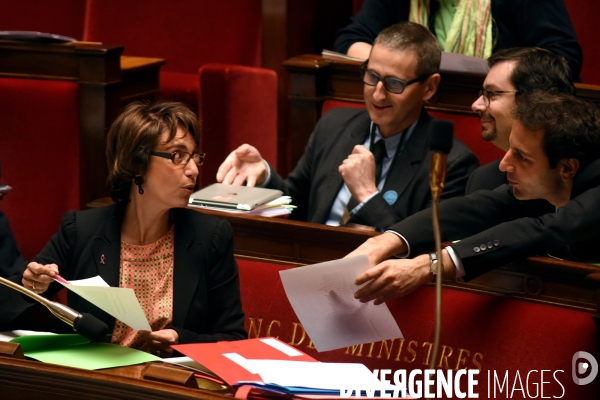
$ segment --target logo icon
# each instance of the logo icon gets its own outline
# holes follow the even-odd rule
[[[596,360],[593,355],[584,351],[578,351],[573,355],[572,362],[572,377],[575,384],[580,385],[586,385],[592,382],[596,377],[598,373],[598,364]],[[584,378],[577,377],[583,375],[589,372],[588,376]],[[583,361],[582,359],[587,360]]]

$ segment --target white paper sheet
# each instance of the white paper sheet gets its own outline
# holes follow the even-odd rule
[[[68,285],[59,281],[63,286],[77,294],[104,311],[136,330],[152,330],[141,307],[133,289],[127,288],[119,288],[111,287],[99,276],[77,281],[70,281]]]
[[[383,385],[380,381],[365,365],[357,363],[328,363],[278,360],[245,360],[245,363],[251,365],[252,369],[261,376],[264,383],[272,383],[288,387],[301,387],[336,390],[345,389],[358,389],[362,390],[373,389],[394,389],[392,385]]]
[[[355,278],[369,268],[367,256],[360,256],[280,271],[280,276],[287,296],[298,318],[319,352],[360,344],[404,337],[385,303],[375,307],[372,302],[362,304],[352,296],[360,287],[354,284]]]
[[[303,356],[303,353],[291,346],[289,346],[276,339],[272,338],[261,338],[260,341],[278,350],[291,357]]]
[[[78,280],[74,280],[68,281],[69,283],[70,284],[78,286],[83,286],[104,287],[110,287],[99,275],[94,277]],[[57,280],[59,283],[61,282]]]

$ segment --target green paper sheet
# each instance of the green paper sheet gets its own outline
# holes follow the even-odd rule
[[[12,342],[20,343],[25,356],[36,359],[43,362],[91,370],[131,365],[154,361],[160,361],[161,358],[142,351],[114,344],[104,343],[92,343],[87,339],[79,335],[36,335],[34,336],[26,336],[13,339]]]

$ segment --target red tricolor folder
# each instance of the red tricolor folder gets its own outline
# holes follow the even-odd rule
[[[259,338],[236,341],[211,343],[200,343],[177,345],[172,345],[171,347],[201,364],[230,385],[233,385],[239,381],[253,381],[262,382],[260,375],[252,372],[242,366],[244,359],[251,360],[261,359],[317,362],[315,359],[289,345],[274,338]]]

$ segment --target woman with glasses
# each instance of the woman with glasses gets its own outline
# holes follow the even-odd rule
[[[112,335],[110,342],[145,350],[164,357],[172,353],[171,344],[195,342],[212,342],[247,338],[241,305],[237,267],[233,254],[233,233],[228,222],[186,208],[205,155],[197,151],[200,135],[197,117],[182,103],[163,102],[153,105],[137,103],[128,105],[112,126],[107,137],[108,185],[116,205],[78,212],[69,211],[64,217],[59,231],[27,267],[20,282],[27,288],[51,297],[62,287],[52,280],[58,274],[68,280],[78,280],[99,275],[111,286],[133,288],[153,331],[135,331],[69,291],[69,305],[80,313],[87,312],[106,322]]]

